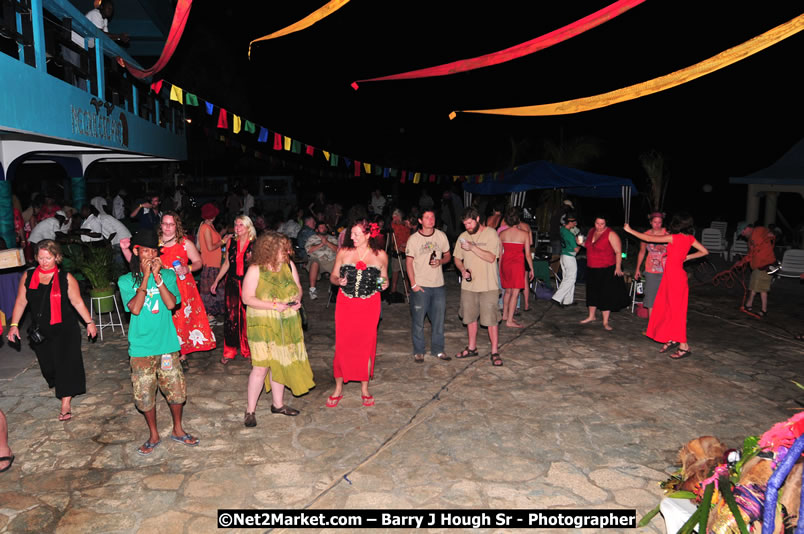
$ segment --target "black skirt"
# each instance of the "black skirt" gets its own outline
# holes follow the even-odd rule
[[[587,306],[595,307],[603,311],[619,311],[628,305],[628,297],[623,278],[614,275],[615,265],[602,268],[595,268],[587,267],[586,276],[586,300]]]

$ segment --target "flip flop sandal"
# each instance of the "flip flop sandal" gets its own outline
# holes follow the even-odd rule
[[[767,311],[761,310],[757,312],[757,315],[761,318],[765,317],[767,315]]]
[[[370,395],[369,396],[365,396],[361,395],[362,401],[362,405],[366,407],[369,407],[374,406],[375,402],[374,397]]]
[[[145,456],[152,454],[155,449],[161,442],[161,440],[153,443],[148,440],[142,446],[137,449],[138,454]],[[150,451],[148,452],[143,451],[143,449],[150,449]]]
[[[70,421],[72,419],[72,415],[69,411],[65,413],[59,413],[58,420],[64,422]]]
[[[686,358],[692,355],[692,351],[690,350],[678,349],[676,352],[669,356],[670,358],[674,360],[678,360]]]
[[[423,363],[424,361],[424,354],[415,354],[414,357],[414,362],[419,363]]]
[[[462,351],[455,355],[455,359],[463,359],[478,356],[478,352],[477,348],[471,350],[467,345]]]
[[[493,353],[489,356],[491,361],[494,366],[503,366],[503,361],[499,353]]]
[[[15,459],[15,458],[14,454],[10,456],[0,457],[0,462],[4,462],[5,461],[9,462],[7,466],[1,469],[0,468],[0,473],[7,471],[11,468]]]
[[[182,436],[176,436],[171,434],[171,438],[172,440],[183,444],[192,447],[198,446],[201,441],[191,436],[188,432]]]
[[[327,401],[326,403],[326,407],[330,408],[334,408],[338,406],[339,402],[343,399],[343,395],[339,395],[341,396],[329,396]]]
[[[435,355],[433,356],[441,360],[446,361],[451,361],[451,359],[453,359],[444,353],[442,352]]]
[[[672,350],[676,348],[680,343],[672,341],[669,341],[663,345],[662,349],[660,349],[659,353],[665,353]]]

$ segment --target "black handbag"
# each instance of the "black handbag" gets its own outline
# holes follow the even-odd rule
[[[303,331],[307,331],[308,327],[308,318],[307,314],[303,305],[299,308],[299,314],[301,319]]]

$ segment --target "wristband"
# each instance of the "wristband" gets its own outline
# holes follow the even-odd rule
[[[164,279],[163,279],[158,283],[156,285],[157,288],[161,287],[164,283]]]
[[[413,284],[411,287],[411,289],[413,289],[419,286],[417,285],[419,284]]]
[[[19,324],[17,323],[12,323],[8,326],[13,327],[19,327]]]

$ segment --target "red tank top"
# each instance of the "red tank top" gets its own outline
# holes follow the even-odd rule
[[[595,230],[593,229],[589,232],[586,243],[587,261],[587,266],[593,268],[601,268],[608,267],[615,264],[615,254],[609,240],[609,234],[612,228],[606,228],[596,242],[592,242]]]

